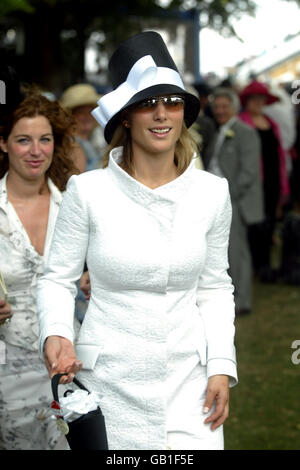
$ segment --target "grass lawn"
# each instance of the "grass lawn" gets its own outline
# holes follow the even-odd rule
[[[254,308],[250,315],[236,318],[236,343],[238,366],[239,384],[231,390],[231,405],[230,416],[224,428],[225,436],[225,449],[232,450],[300,450],[300,366],[292,363],[291,356],[294,351],[291,347],[293,340],[300,340],[300,287],[277,284],[263,284],[254,282]]]

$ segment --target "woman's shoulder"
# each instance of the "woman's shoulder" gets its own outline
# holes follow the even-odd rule
[[[103,184],[106,178],[107,174],[107,169],[100,168],[98,169],[90,170],[82,173],[78,175],[72,175],[68,181],[68,185],[76,184],[79,188],[82,187],[90,187],[99,186],[99,183]]]
[[[71,199],[75,198],[84,199],[84,200],[95,199],[95,197],[101,196],[101,194],[107,190],[107,186],[106,169],[96,169],[94,170],[87,171],[78,175],[73,175],[69,178],[64,195],[64,199],[68,194]]]
[[[224,191],[228,184],[226,179],[215,175],[205,170],[199,169],[194,169],[193,172],[194,183],[195,187],[201,190],[205,189],[206,191],[213,192],[217,190]]]
[[[193,178],[194,178],[192,187],[193,187],[192,191],[190,192],[190,196],[193,201],[197,201],[197,203],[205,201],[205,205],[212,214],[222,206],[230,201],[228,182],[226,178],[219,177],[204,170],[194,170]]]

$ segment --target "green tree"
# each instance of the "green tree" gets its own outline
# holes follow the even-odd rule
[[[3,36],[9,27],[17,23],[24,33],[24,52],[16,57],[6,49],[6,53],[17,68],[23,79],[29,82],[33,81],[45,87],[57,90],[84,78],[84,52],[87,41],[92,31],[101,31],[105,36],[104,48],[109,50],[130,34],[137,32],[141,29],[141,19],[155,16],[163,20],[175,16],[174,12],[180,12],[183,16],[196,7],[201,14],[201,21],[224,34],[235,34],[229,21],[233,17],[237,17],[246,13],[255,14],[255,1],[249,0],[116,0],[0,0],[0,22],[3,26],[1,35],[0,29],[0,44],[4,50],[4,41]],[[284,0],[299,2],[300,0]]]

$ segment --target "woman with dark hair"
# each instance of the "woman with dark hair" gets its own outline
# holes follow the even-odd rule
[[[29,92],[14,103],[8,103],[0,118],[0,268],[6,287],[7,297],[0,300],[0,450],[41,450],[66,448],[52,418],[50,409],[51,395],[48,377],[38,353],[38,340],[39,328],[36,307],[36,291],[37,281],[43,272],[48,253],[57,214],[68,179],[73,174],[78,173],[72,160],[74,123],[72,116],[62,109],[58,103],[50,101],[36,92]]]
[[[104,134],[109,145],[104,168],[88,172],[70,179],[57,221],[47,268],[38,285],[38,306],[40,318],[40,351],[44,356],[50,377],[58,373],[66,373],[65,382],[71,381],[76,373],[87,388],[102,394],[101,405],[106,423],[109,449],[223,449],[223,424],[229,413],[229,387],[237,383],[234,342],[234,307],[232,282],[227,273],[227,255],[231,208],[227,182],[194,167],[196,147],[187,129],[195,120],[199,111],[199,99],[186,91],[176,67],[160,35],[147,31],[127,40],[114,53],[109,66],[115,90],[100,99],[93,115],[104,128]],[[91,297],[77,343],[74,348],[73,318],[75,287],[74,281],[82,270],[86,258],[91,280]]]
[[[276,273],[273,269],[271,263],[271,250],[273,243],[274,232],[278,215],[282,210],[282,208],[289,200],[290,191],[286,165],[286,160],[279,129],[278,124],[263,112],[264,106],[278,101],[278,97],[270,93],[266,85],[257,81],[253,81],[246,86],[241,92],[240,97],[243,109],[239,116],[241,120],[255,129],[259,137],[261,145],[261,170],[264,204],[265,220],[257,224],[251,225],[249,229],[249,241],[252,254],[253,266],[261,281],[266,282],[271,282],[276,280]]]

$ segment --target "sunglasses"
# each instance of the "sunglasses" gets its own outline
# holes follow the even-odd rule
[[[166,109],[171,110],[178,110],[183,108],[184,106],[184,99],[182,96],[174,95],[168,95],[170,96],[166,96],[154,97],[149,99],[141,102],[136,105],[135,108],[143,110],[151,110],[155,108],[159,102],[162,102],[166,108]]]

